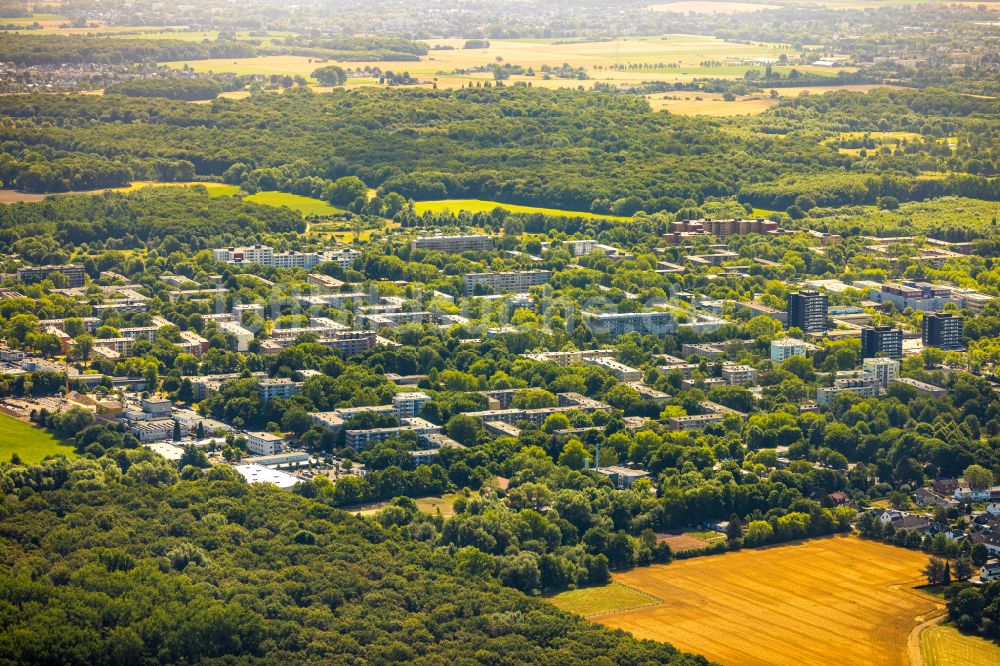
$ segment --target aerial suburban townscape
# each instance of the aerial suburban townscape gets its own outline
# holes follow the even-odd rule
[[[561,664],[997,666],[1000,654],[1000,3],[933,0],[703,0],[692,1],[334,0],[167,3],[142,0],[0,0],[0,664]]]

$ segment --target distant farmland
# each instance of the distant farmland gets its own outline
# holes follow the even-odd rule
[[[416,202],[413,207],[418,215],[429,211],[435,213],[449,212],[456,214],[463,210],[472,213],[487,212],[499,207],[514,213],[539,213],[550,216],[596,218],[622,220],[630,219],[626,217],[608,215],[586,212],[528,206],[473,199],[455,199],[447,200]]]
[[[792,544],[678,561],[671,564],[638,568],[612,577],[615,582],[663,601],[657,604],[634,609],[634,602],[622,605],[623,611],[603,613],[594,620],[609,627],[625,629],[639,638],[661,640],[726,665],[771,664],[781,666],[801,666],[811,664],[877,664],[899,666],[907,665],[907,639],[914,626],[943,612],[943,601],[917,589],[927,555],[849,536],[836,536]],[[556,605],[571,611],[578,602],[569,592],[550,599]]]

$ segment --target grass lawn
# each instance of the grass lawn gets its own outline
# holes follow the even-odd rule
[[[473,213],[487,212],[499,207],[515,213],[539,213],[551,216],[596,218],[620,220],[627,220],[627,217],[598,214],[587,212],[527,206],[472,199],[453,199],[432,201],[416,202],[413,207],[418,215],[429,211],[434,213],[451,212],[455,214],[463,210]]]
[[[688,535],[701,540],[711,543],[726,539],[725,534],[715,531],[695,531],[691,532],[687,532]]]
[[[936,625],[925,628],[920,634],[920,650],[926,666],[992,666],[1000,663],[1000,646],[996,643],[977,636],[963,635],[955,627],[948,625]]]
[[[287,207],[297,211],[304,215],[333,215],[343,213],[343,209],[337,208],[322,200],[288,193],[272,191],[264,191],[247,196],[244,200],[259,204],[277,207]]]
[[[443,517],[448,517],[455,515],[452,504],[460,496],[464,496],[463,493],[455,492],[437,496],[433,496],[421,498],[413,498],[420,512],[434,514],[439,508]],[[389,500],[350,507],[344,507],[343,510],[356,514],[369,515],[376,513],[390,504]],[[477,496],[478,492],[470,493],[470,499]]]
[[[25,462],[34,463],[39,462],[47,455],[63,454],[69,456],[75,456],[75,450],[70,446],[62,442],[47,431],[20,420],[14,418],[6,414],[0,413],[0,460],[7,462],[14,452]]]
[[[661,603],[661,600],[636,590],[617,583],[612,583],[606,586],[582,588],[559,593],[546,599],[560,609],[587,617],[603,613],[618,612]]]

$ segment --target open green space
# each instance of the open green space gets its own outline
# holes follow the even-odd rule
[[[319,216],[341,214],[344,210],[333,206],[322,200],[288,193],[273,191],[264,191],[247,196],[244,200],[259,204],[277,207],[287,207],[300,212],[303,216],[315,215]]]
[[[49,455],[61,455],[74,456],[75,452],[72,447],[62,442],[47,431],[0,412],[0,461],[7,462],[15,452],[23,462],[34,463],[39,462]]]
[[[416,202],[413,207],[418,214],[426,212],[438,213],[449,212],[456,214],[463,210],[472,213],[487,212],[499,207],[514,213],[538,213],[550,216],[569,217],[578,217],[620,220],[629,219],[625,217],[599,214],[588,212],[519,205],[473,199],[452,199],[432,201]]]
[[[654,597],[617,583],[612,583],[608,585],[583,588],[562,592],[547,598],[549,602],[563,610],[581,615],[585,617],[601,613],[617,612],[655,604],[662,602]]]
[[[920,633],[920,649],[925,666],[994,666],[1000,663],[1000,645],[978,636],[964,635],[951,625],[938,625],[928,627]]]

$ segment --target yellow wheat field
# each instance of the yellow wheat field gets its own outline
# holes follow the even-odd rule
[[[663,600],[661,604],[600,617],[597,621],[609,627],[625,629],[639,638],[666,641],[683,650],[699,653],[721,664],[739,666],[763,665],[796,666],[835,664],[907,665],[907,636],[916,625],[944,611],[943,601],[915,588],[922,583],[921,570],[927,560],[927,555],[849,536],[836,536],[769,548],[749,550],[640,568],[614,576],[614,581]]]

